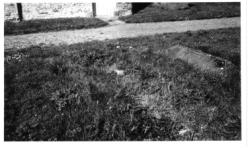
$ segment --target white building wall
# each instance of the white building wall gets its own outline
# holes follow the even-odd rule
[[[109,18],[114,17],[116,9],[117,9],[116,6],[116,2],[112,2],[105,1],[101,2],[97,2],[96,5],[96,16],[98,17]]]
[[[62,18],[79,17],[93,17],[92,3],[22,3],[23,14],[24,20],[37,19]],[[111,18],[115,16],[120,16],[127,15],[131,14],[131,9],[130,4],[123,3],[119,3],[103,1],[104,2],[97,2],[96,5],[96,13],[97,17],[107,18]],[[5,3],[4,6],[4,20],[18,20],[18,15],[17,10],[16,3]]]

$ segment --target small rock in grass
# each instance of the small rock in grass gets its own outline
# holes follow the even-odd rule
[[[121,70],[117,68],[116,64],[114,64],[107,69],[107,73],[115,72],[117,75],[124,75],[124,70]]]
[[[123,70],[119,70],[118,69],[114,70],[117,74],[118,75],[124,75],[124,71]]]
[[[179,131],[179,135],[181,135],[181,136],[185,134],[191,130],[188,128],[184,129],[183,129]]]

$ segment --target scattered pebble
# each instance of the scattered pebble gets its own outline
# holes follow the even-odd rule
[[[118,75],[124,75],[124,70],[121,70],[117,68],[116,64],[114,64],[108,68],[107,71],[109,73],[114,72]]]
[[[183,129],[179,131],[179,135],[181,135],[181,136],[190,131],[190,129],[186,128],[187,129]]]
[[[122,70],[115,69],[114,71],[118,74],[116,75],[124,75],[124,71]]]

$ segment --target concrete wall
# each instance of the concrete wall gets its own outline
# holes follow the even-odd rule
[[[7,3],[9,4],[4,4],[4,20],[16,20],[18,17],[16,5],[15,3]]]
[[[131,10],[132,8],[131,3],[118,3],[116,4],[116,8],[117,10],[115,12],[115,16],[124,16],[131,15],[132,14]]]
[[[92,4],[90,3],[22,3],[23,14],[24,20],[37,19],[60,18],[77,17],[92,17]],[[14,20],[18,18],[17,13],[16,6],[15,2],[11,4],[4,4],[5,21],[6,20]]]
[[[22,3],[23,14],[24,20],[37,19],[62,18],[75,17],[93,17],[92,7],[92,3]],[[123,3],[111,3],[101,2],[103,3],[98,3],[96,4],[97,8],[96,12],[98,17],[106,15],[113,16],[121,16],[131,14],[131,4]],[[18,18],[16,3],[7,3],[5,4],[4,5],[4,19],[7,20],[17,20]]]
[[[116,3],[114,2],[103,1],[101,2],[96,3],[96,16],[101,17],[114,17],[114,13],[116,10]]]
[[[92,7],[92,3],[22,3],[24,20],[37,19],[61,18],[76,17],[93,17]],[[124,16],[132,14],[131,9],[132,11],[132,4],[130,3],[123,3],[103,2],[99,2],[97,3],[96,4],[96,13],[97,17],[105,17]],[[6,3],[8,4],[4,4],[4,19],[7,20],[17,20],[18,18],[16,3]],[[153,3],[152,5],[156,7],[161,7],[164,9],[174,10],[177,9],[185,9],[189,7],[187,3]]]

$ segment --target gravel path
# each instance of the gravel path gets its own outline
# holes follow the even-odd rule
[[[171,22],[148,23],[134,24],[124,24],[112,25],[104,27],[93,29],[84,29],[80,30],[64,31],[44,33],[39,33],[22,35],[10,36],[4,36],[4,48],[6,49],[13,48],[18,49],[28,47],[32,45],[48,45],[52,44],[54,45],[67,44],[71,44],[89,41],[96,40],[114,39],[126,37],[134,37],[148,35],[176,32],[194,31],[199,30],[204,30],[235,27],[240,27],[240,17],[234,17],[232,18],[211,19],[205,20],[179,21]]]

